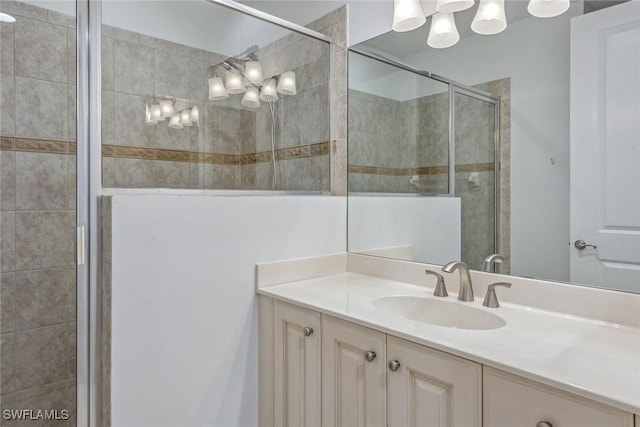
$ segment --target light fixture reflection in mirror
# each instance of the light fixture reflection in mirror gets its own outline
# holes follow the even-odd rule
[[[450,47],[456,44],[460,38],[455,23],[453,13],[437,13],[432,16],[432,21],[427,43],[431,47],[440,49]]]
[[[640,179],[636,153],[640,152],[640,124],[621,112],[637,111],[640,106],[637,73],[637,55],[625,53],[640,48],[640,2],[594,2],[599,6],[572,1],[567,11],[562,1],[544,3],[564,6],[553,12],[562,14],[554,19],[538,19],[546,14],[536,12],[534,6],[542,0],[504,0],[509,28],[499,37],[480,37],[462,29],[461,22],[472,22],[477,7],[455,15],[462,39],[451,49],[437,50],[424,47],[425,31],[401,34],[390,32],[355,47],[380,52],[416,68],[475,87],[491,84],[486,90],[502,97],[500,104],[501,122],[509,125],[501,135],[509,144],[510,164],[501,159],[500,170],[510,169],[500,184],[500,194],[511,194],[508,204],[510,224],[502,233],[512,253],[501,253],[506,261],[498,266],[498,273],[640,293],[640,213],[637,198]],[[419,245],[428,237],[412,240],[440,211],[431,209],[404,216],[411,195],[419,191],[435,205],[439,198],[429,195],[438,173],[419,157],[415,166],[390,151],[384,151],[389,135],[375,135],[390,126],[383,110],[361,109],[372,116],[367,126],[376,126],[376,133],[364,133],[356,112],[351,111],[353,101],[373,99],[372,105],[385,105],[419,96],[420,86],[399,90],[404,80],[391,81],[401,72],[380,70],[376,65],[357,72],[362,63],[349,57],[349,227],[362,231],[358,236],[349,231],[349,251],[434,263],[452,261],[437,258],[443,248],[457,241],[455,235],[429,239],[438,252],[429,257],[419,258]],[[417,117],[417,127],[411,120],[416,115],[402,113],[407,126],[404,139],[418,131],[418,136],[448,135],[444,127],[453,112],[455,122],[481,114],[483,104],[475,101],[472,109],[433,109],[430,118]],[[456,191],[467,189],[477,201],[492,201],[481,171],[466,165],[456,172]],[[375,198],[398,208],[386,221],[370,221],[363,227],[356,199]],[[461,222],[473,227],[493,213],[461,201]],[[455,138],[480,135],[479,128],[460,130],[454,124]],[[356,157],[378,150],[379,163],[358,161]],[[421,151],[429,158],[446,153],[445,149],[427,147]],[[482,269],[482,260],[493,253],[481,247],[482,257],[474,259],[475,269]],[[463,231],[459,243],[464,247],[471,236]],[[465,95],[456,93],[452,96],[459,107]],[[603,138],[606,127],[619,138]],[[470,252],[462,250],[459,256],[466,263]],[[403,236],[393,241],[379,241],[386,236]],[[388,189],[377,183],[384,178],[390,183]],[[607,111],[606,119],[589,120]],[[429,129],[435,123],[443,123],[443,129]],[[484,237],[467,243],[472,246],[484,241]],[[394,87],[394,91],[380,91],[378,87]],[[576,240],[596,246],[576,246]],[[365,186],[373,183],[378,186],[368,192]],[[408,223],[412,232],[403,234]],[[456,146],[456,160],[462,159]]]

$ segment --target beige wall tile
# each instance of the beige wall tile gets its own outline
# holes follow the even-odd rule
[[[17,331],[73,321],[75,320],[75,300],[71,304],[69,292],[69,285],[72,278],[70,269],[61,268],[19,272],[15,273],[15,287],[20,290],[15,296],[15,308],[16,314],[15,327]]]
[[[13,75],[3,74],[0,77],[0,133],[4,136],[14,136],[16,131],[15,124],[16,105],[15,100],[15,79]]]
[[[154,50],[140,45],[117,40],[114,40],[114,90],[118,92],[137,95],[148,95],[154,93],[154,82],[153,78],[154,68]]]
[[[16,178],[15,159],[16,155],[14,152],[6,151],[0,151],[0,209],[3,211],[8,211],[15,210],[16,206]]]
[[[116,145],[150,147],[154,146],[155,126],[149,126],[144,122],[145,104],[147,98],[140,96],[115,92],[114,97],[114,136]],[[162,121],[159,125],[167,126]]]
[[[2,383],[2,399],[5,400],[5,395],[12,393],[16,390],[17,368],[18,363],[17,358],[17,343],[16,334],[12,332],[13,333],[3,333],[0,337],[1,342],[0,347],[2,350],[0,358],[0,380]]]
[[[15,25],[7,23],[0,23],[0,73],[13,75],[15,73],[14,52],[14,33]]]
[[[0,331],[2,334],[15,331],[16,305],[16,290],[15,273],[2,273],[0,276],[0,306],[1,310],[0,315]]]
[[[23,270],[67,266],[72,264],[71,238],[73,229],[73,223],[69,221],[69,214],[65,211],[60,212],[17,212],[16,217],[16,270]]]
[[[67,28],[53,25],[30,19],[18,19],[15,24],[15,68],[17,76],[64,83],[68,83]]]
[[[16,77],[16,136],[49,139],[65,139],[67,135],[67,84],[48,82],[20,77]]]
[[[14,271],[16,267],[16,214],[13,212],[0,212],[0,271],[5,272]]]
[[[62,210],[68,208],[69,192],[68,182],[69,178],[69,172],[67,155],[57,154],[25,153],[19,152],[16,155],[16,210]]]
[[[102,36],[101,56],[102,62],[101,67],[102,77],[102,91],[114,91],[114,39]]]
[[[50,326],[18,332],[16,334],[16,354],[18,361],[16,369],[16,390],[23,390],[57,381],[73,378],[76,372],[75,322]],[[42,357],[45,353],[47,357]]]
[[[35,19],[42,21],[47,21],[48,16],[47,9],[41,8],[36,6],[30,5],[21,1],[3,0],[0,4],[0,10],[15,16],[16,15],[23,17]]]

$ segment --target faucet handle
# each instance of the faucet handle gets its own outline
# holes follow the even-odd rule
[[[435,287],[433,295],[439,297],[447,297],[448,293],[445,284],[444,277],[440,274],[436,272],[429,270],[425,270],[426,275],[432,275],[436,277],[437,279],[436,287]]]
[[[489,285],[483,302],[483,306],[492,308],[496,308],[500,307],[495,290],[495,286],[503,286],[509,289],[512,285],[511,283],[503,282],[499,282]]]

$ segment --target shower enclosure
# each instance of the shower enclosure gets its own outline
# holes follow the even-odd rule
[[[386,198],[390,210],[408,197],[440,198],[446,196],[460,198],[460,245],[445,252],[466,262],[471,268],[480,269],[484,258],[494,253],[500,253],[507,258],[504,268],[508,266],[508,247],[500,235],[504,227],[500,212],[509,194],[500,195],[500,166],[504,156],[500,144],[500,97],[491,91],[495,84],[488,83],[479,87],[469,87],[382,56],[376,52],[356,47],[350,50],[349,101],[349,186],[350,206],[356,208],[361,198]],[[373,240],[363,245],[361,238],[350,234],[349,248],[370,253],[386,246],[410,248],[406,257],[431,262],[439,258],[425,257],[420,253],[420,242],[411,242],[412,236],[396,241],[388,240],[377,249]],[[366,209],[358,210],[366,215]],[[451,259],[442,259],[443,264]]]
[[[333,40],[320,32],[330,32],[337,23],[321,19],[306,29],[225,0],[99,2],[67,0],[48,2],[1,0],[0,5],[0,135],[1,343],[0,348],[2,425],[20,425],[22,419],[37,425],[75,426],[109,424],[109,307],[110,277],[100,275],[111,260],[100,258],[101,195],[136,191],[175,190],[208,193],[204,190],[270,190],[320,193],[330,191],[329,143]]]

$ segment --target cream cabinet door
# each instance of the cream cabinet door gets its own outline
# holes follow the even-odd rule
[[[273,377],[274,389],[274,426],[321,426],[321,327],[320,314],[306,309],[275,301],[274,308],[274,328],[273,335],[274,373]]]
[[[483,395],[483,410],[484,425],[494,427],[535,427],[539,423],[545,422],[554,427],[634,427],[633,415],[580,397],[576,396],[491,368],[484,367]]]
[[[394,337],[387,336],[387,356],[390,365],[387,374],[388,412],[389,426],[444,427],[454,426],[469,427],[482,425],[482,365],[454,356]],[[395,371],[390,370],[392,361],[399,362]]]
[[[360,427],[386,426],[385,334],[379,332],[323,315],[322,320],[322,359],[323,363],[322,384],[322,414],[323,426]]]

